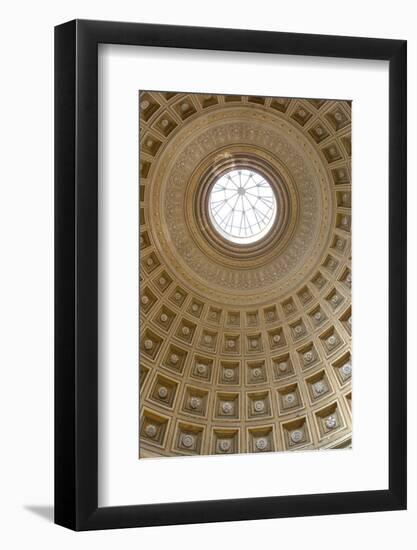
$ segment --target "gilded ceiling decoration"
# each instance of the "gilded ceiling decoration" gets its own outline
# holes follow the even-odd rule
[[[256,452],[347,447],[351,441],[351,107],[348,101],[318,100],[153,92],[140,92],[140,457]]]

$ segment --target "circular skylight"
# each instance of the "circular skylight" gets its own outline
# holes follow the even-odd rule
[[[225,238],[233,243],[246,244],[257,242],[267,234],[275,221],[277,209],[275,194],[267,180],[256,171],[248,169],[233,169],[220,176],[212,187],[209,197],[209,214],[215,229]]]

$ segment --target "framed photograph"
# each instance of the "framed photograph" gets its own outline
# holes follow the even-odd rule
[[[77,20],[55,28],[55,255],[56,259],[55,400],[55,523],[76,530],[84,530],[393,510],[406,508],[406,41],[395,40]]]

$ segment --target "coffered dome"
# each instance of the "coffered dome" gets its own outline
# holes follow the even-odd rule
[[[141,338],[140,361],[140,457],[270,451],[349,446],[351,439],[351,165],[351,103],[341,101],[151,92],[140,93],[140,298]]]

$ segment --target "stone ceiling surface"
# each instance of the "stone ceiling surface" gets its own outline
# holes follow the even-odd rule
[[[351,439],[351,209],[351,103],[342,101],[152,92],[140,92],[140,307],[141,321],[140,456],[214,454],[349,446]],[[231,245],[214,231],[207,214],[207,197],[216,177],[227,169],[251,166],[263,172],[272,184],[278,200],[278,222],[265,239],[247,248]]]

